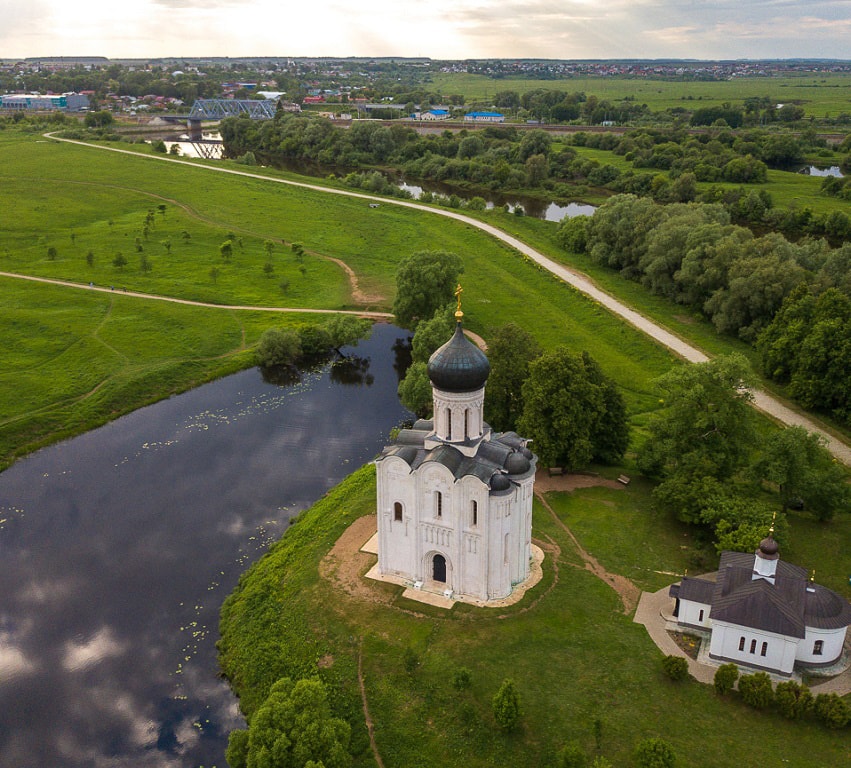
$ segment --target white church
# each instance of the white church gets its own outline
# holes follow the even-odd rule
[[[485,354],[463,335],[459,295],[454,336],[431,356],[427,368],[433,391],[433,420],[418,420],[411,429],[402,429],[393,445],[387,446],[376,460],[377,474],[378,571],[381,576],[397,577],[421,589],[442,593],[449,598],[487,603],[505,598],[530,574],[532,509],[536,459],[527,446],[528,441],[513,432],[494,434],[483,418],[485,386],[491,368]]]
[[[675,615],[680,626],[711,632],[709,658],[744,665],[790,677],[795,668],[814,668],[831,666],[842,657],[847,628],[851,622],[851,603],[836,592],[808,580],[805,569],[780,560],[777,544],[770,531],[754,555],[727,551],[722,553],[716,579],[684,577],[681,583],[672,585],[668,594],[676,599]]]

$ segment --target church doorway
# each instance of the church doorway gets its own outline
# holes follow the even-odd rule
[[[433,560],[433,579],[435,582],[446,583],[446,559],[443,555],[435,554]]]

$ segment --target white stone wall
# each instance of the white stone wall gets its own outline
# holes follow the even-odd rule
[[[689,600],[680,599],[678,616],[677,618],[679,623],[702,627],[709,629],[711,625],[709,617],[710,613],[710,605]],[[701,611],[703,612],[701,617]]]
[[[837,660],[841,654],[845,640],[847,627],[838,629],[828,630],[807,627],[805,637],[798,645],[796,660],[803,663],[818,664],[828,664]],[[821,654],[814,654],[816,641],[822,641]]]
[[[741,627],[723,622],[713,621],[710,651],[712,657],[764,668],[788,675],[792,673],[800,640],[773,633]],[[764,642],[766,646],[766,654],[761,655]],[[743,649],[739,649],[744,637]]]
[[[472,392],[452,393],[433,388],[433,409],[435,434],[441,440],[452,442],[460,442],[466,439],[472,440],[482,437],[484,425],[483,416],[484,388]]]

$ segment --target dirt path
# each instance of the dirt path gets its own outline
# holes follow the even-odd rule
[[[379,320],[389,320],[394,319],[392,313],[361,310],[339,310],[291,307],[278,307],[217,304],[124,290],[106,286],[90,285],[55,279],[25,275],[0,271],[0,277],[6,277],[75,288],[88,291],[95,291],[146,299],[200,307],[227,310],[241,310],[284,313],[344,314]]]
[[[164,156],[144,155],[121,148],[92,145],[81,141],[59,138],[49,133],[44,136],[50,139],[161,162],[177,163],[190,168],[245,177],[314,191],[404,207],[450,218],[481,230],[500,240],[531,259],[560,279],[591,298],[607,309],[679,356],[690,362],[706,362],[709,358],[705,353],[629,307],[601,289],[588,277],[551,259],[515,237],[490,224],[454,211],[441,209],[410,201],[371,196],[367,194],[285,179],[281,179],[231,168],[188,162],[183,159]],[[776,420],[787,425],[799,425],[822,436],[835,457],[851,467],[851,447],[818,426],[810,419],[792,410],[774,397],[760,390],[754,390],[754,406]]]
[[[362,708],[368,732],[371,749],[378,768],[385,768],[379,752],[374,734],[374,723],[369,712],[363,674],[362,657],[362,637],[358,649],[358,680],[362,701]]]
[[[550,514],[555,523],[569,536],[581,558],[585,564],[585,568],[615,591],[622,601],[624,614],[629,615],[637,605],[641,594],[639,588],[628,579],[620,575],[608,572],[598,561],[583,548],[574,534],[558,516],[545,498],[543,489],[537,487],[538,483],[536,478],[535,495]],[[588,487],[602,483],[583,483],[574,487]],[[567,476],[580,479],[587,476]],[[602,481],[607,483],[612,481]]]

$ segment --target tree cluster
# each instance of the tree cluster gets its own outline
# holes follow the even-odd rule
[[[803,283],[787,296],[777,313],[759,337],[756,346],[760,353],[763,370],[770,379],[788,384],[788,393],[805,406],[829,412],[839,421],[851,425],[851,305],[851,245],[836,252],[817,277],[823,278],[832,273],[834,279],[815,280],[812,284]],[[835,280],[839,285],[830,285]]]
[[[292,328],[268,328],[261,336],[256,349],[256,362],[262,367],[291,366],[303,360],[314,360],[335,351],[339,353],[341,346],[355,346],[359,340],[369,335],[371,328],[371,321],[347,315],[335,315],[323,325],[303,325]]]
[[[804,507],[821,520],[829,520],[836,512],[848,509],[851,493],[844,471],[828,452],[820,438],[797,426],[774,432],[757,447],[750,408],[752,375],[744,356],[734,355],[674,369],[657,380],[665,407],[648,426],[649,436],[636,457],[639,468],[645,473],[660,480],[653,496],[686,523],[708,526],[715,532],[718,550],[753,551],[773,523],[775,538],[784,545],[789,531],[783,513],[791,506]],[[754,500],[762,492],[775,492],[778,502],[774,509]]]
[[[851,347],[847,342],[851,308],[851,243],[832,250],[824,240],[804,239],[794,244],[775,232],[758,237],[749,230],[731,223],[729,215],[721,206],[705,204],[659,205],[648,199],[629,195],[617,195],[600,207],[594,216],[564,219],[557,234],[564,248],[577,252],[588,252],[594,260],[642,284],[655,293],[701,312],[718,330],[757,344],[767,376],[790,384],[791,394],[806,405],[830,411],[836,418],[848,423],[851,392],[847,371],[851,366]]]
[[[349,750],[351,727],[346,721],[332,716],[326,689],[323,683],[317,679],[303,679],[296,682],[289,678],[283,678],[273,685],[267,699],[252,716],[248,730],[231,731],[226,756],[230,768],[349,768],[353,763]]]

